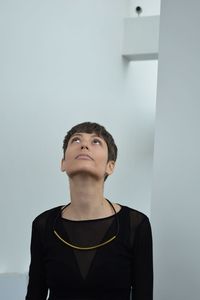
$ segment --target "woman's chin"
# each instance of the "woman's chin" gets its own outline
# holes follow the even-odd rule
[[[99,174],[99,173],[96,172],[91,170],[82,169],[80,170],[75,170],[67,173],[67,176],[68,174],[69,178],[74,179],[83,179],[81,180],[91,179],[100,180],[104,178],[104,176]]]

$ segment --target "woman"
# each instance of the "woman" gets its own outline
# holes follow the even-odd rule
[[[63,157],[60,169],[68,175],[70,191],[70,203],[65,206],[60,206],[49,210],[41,214],[32,222],[31,259],[29,274],[29,281],[26,300],[45,300],[49,291],[49,300],[96,300],[129,300],[132,289],[132,300],[152,300],[153,280],[152,251],[152,240],[150,223],[147,217],[142,213],[122,205],[111,202],[104,197],[104,180],[113,173],[117,156],[117,148],[112,137],[103,126],[95,123],[86,122],[74,126],[65,136],[63,144]]]

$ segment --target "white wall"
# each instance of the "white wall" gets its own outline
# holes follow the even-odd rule
[[[154,115],[156,88],[157,62],[153,61],[142,63],[129,63],[121,57],[121,50],[123,18],[129,15],[130,1],[118,0],[53,1],[49,0],[39,1],[7,0],[0,2],[1,37],[0,58],[0,100],[1,159],[0,220],[1,251],[0,260],[0,273],[15,272],[23,273],[28,271],[31,222],[36,215],[46,209],[68,202],[68,190],[66,177],[59,169],[62,152],[62,141],[66,131],[78,122],[89,120],[104,124],[114,136],[119,147],[119,157],[115,174],[107,181],[105,194],[110,200],[134,207],[150,215],[150,196],[154,131]]]
[[[28,277],[24,274],[12,273],[8,273],[10,274],[0,274],[0,299],[3,300],[22,300],[25,298],[25,294],[28,281]]]
[[[160,37],[158,79],[158,89],[156,109],[156,125],[154,163],[154,173],[151,216],[153,226],[154,240],[155,294],[155,300],[184,300],[188,299],[193,300],[199,299],[200,291],[199,281],[200,277],[200,223],[199,219],[200,203],[200,161],[199,157],[200,151],[200,138],[199,134],[200,122],[200,102],[199,75],[200,65],[199,61],[200,47],[200,38],[199,34],[200,22],[199,14],[200,10],[200,2],[195,0],[188,1],[172,0],[162,1],[160,21]]]
[[[1,140],[0,155],[0,176],[1,180],[0,197],[0,298],[8,300],[23,299],[26,289],[27,279],[26,274],[28,270],[31,223],[35,216],[46,209],[68,202],[68,189],[66,176],[59,171],[60,160],[62,155],[62,141],[67,130],[76,123],[88,120],[98,122],[106,126],[115,138],[119,149],[119,155],[115,174],[107,180],[105,194],[110,200],[139,209],[150,216],[150,202],[154,133],[154,123],[157,75],[157,61],[129,63],[121,57],[123,24],[123,18],[131,15],[129,0],[116,0],[55,1],[49,0],[39,1],[7,0],[0,2],[0,34],[1,38],[0,57],[0,136]],[[147,2],[147,11],[151,12]]]
[[[137,12],[135,10],[136,7],[139,6],[142,8],[142,14],[141,12],[140,17],[142,16],[146,16],[159,15],[160,13],[160,8],[161,0],[130,0],[129,3],[130,7],[129,12],[129,16],[134,16],[132,17],[138,16]]]

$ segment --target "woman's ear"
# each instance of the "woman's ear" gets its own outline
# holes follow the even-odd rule
[[[61,166],[60,167],[62,172],[66,171],[65,170],[65,161],[64,157],[61,161]]]
[[[111,160],[109,161],[108,161],[106,169],[106,173],[107,175],[111,175],[113,173],[115,166],[115,161]]]

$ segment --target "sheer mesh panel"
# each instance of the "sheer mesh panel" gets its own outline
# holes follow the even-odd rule
[[[137,227],[141,224],[144,219],[144,215],[141,213],[137,213],[139,212],[135,210],[131,210],[130,213],[130,242],[132,248],[133,246],[135,238],[135,235]]]
[[[116,234],[115,216],[111,216],[109,217],[100,219],[92,220],[78,221],[74,221],[63,219],[63,225],[68,237],[68,241],[74,245],[82,247],[89,247],[94,246],[110,238]],[[82,276],[85,280],[90,269],[97,250],[98,249],[90,250],[79,250],[73,249],[74,253],[76,257],[77,261]]]

